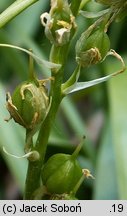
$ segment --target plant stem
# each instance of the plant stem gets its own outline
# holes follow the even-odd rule
[[[6,24],[16,16],[31,5],[38,1],[39,0],[18,0],[16,1],[12,4],[4,11],[0,14],[0,28],[4,26]]]
[[[49,136],[56,113],[58,108],[61,101],[60,87],[60,83],[59,76],[58,76],[55,81],[53,85],[54,95],[52,95],[52,103],[49,114],[43,123],[41,128],[39,134],[36,145],[36,149],[39,153],[41,158],[40,159],[39,161],[35,162],[29,162],[27,177],[26,182],[25,199],[33,199],[32,195],[35,190],[40,186],[40,175],[41,169],[44,159],[47,147],[48,140]]]
[[[29,162],[28,169],[27,177],[26,178],[25,199],[34,199],[34,191],[36,191],[40,186],[40,179],[41,171],[44,161],[46,151],[49,137],[52,126],[58,109],[60,104],[63,97],[62,93],[61,88],[63,81],[63,77],[64,67],[68,54],[69,46],[72,38],[75,33],[75,27],[74,29],[72,28],[70,40],[66,45],[61,46],[57,46],[53,45],[51,49],[50,56],[50,61],[57,64],[61,64],[62,67],[57,72],[56,69],[52,70],[52,76],[54,79],[51,83],[50,98],[52,98],[51,106],[48,114],[46,118],[42,124],[37,140],[35,148],[35,150],[39,152],[40,156],[40,160],[39,160],[35,162]],[[81,1],[78,1],[77,8],[78,9],[73,8],[74,10],[74,15],[77,15]]]
[[[41,127],[37,140],[35,148],[35,150],[39,152],[40,156],[40,160],[35,162],[33,162],[29,161],[28,170],[26,181],[25,197],[23,198],[28,199],[34,199],[33,194],[33,193],[40,185],[40,177],[41,169],[43,164],[46,151],[49,137],[52,126],[58,109],[62,99],[61,90],[61,86],[63,79],[63,67],[61,67],[61,69],[55,74],[51,74],[54,75],[54,79],[51,83],[51,86],[50,97],[52,97],[52,101],[50,110],[48,114]],[[65,59],[67,55],[63,55],[62,62],[65,62]],[[62,53],[62,51],[60,54],[60,59],[56,59],[56,61],[58,60],[60,64],[60,61]],[[55,48],[53,52],[57,52]],[[63,52],[66,50],[62,49],[64,50]]]
[[[83,136],[83,138],[79,144],[78,145],[74,152],[72,153],[71,157],[72,159],[76,159],[77,158],[80,151],[84,143],[85,136],[84,138]]]

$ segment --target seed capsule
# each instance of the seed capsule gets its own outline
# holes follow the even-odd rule
[[[37,128],[41,122],[42,122],[46,115],[49,103],[47,92],[44,86],[39,83],[39,80],[37,83],[29,81],[26,81],[19,85],[14,91],[11,98],[11,96],[10,93],[7,93],[7,103],[6,105],[9,112],[14,121],[18,123],[27,129],[33,130]]]
[[[56,154],[49,158],[49,159],[44,166],[43,170],[42,171],[42,179],[43,183],[47,188],[48,191],[53,194],[58,194],[69,193],[74,187],[82,175],[82,170],[79,165],[78,162],[73,155],[63,154]]]
[[[82,34],[76,45],[76,57],[77,63],[81,65],[83,67],[88,67],[91,65],[96,64],[103,60],[109,50],[110,46],[110,41],[108,36],[104,31],[104,30],[100,28],[98,29],[92,33],[87,38],[86,35],[84,33]]]

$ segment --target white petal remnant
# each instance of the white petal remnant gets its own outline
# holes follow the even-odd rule
[[[3,150],[6,155],[7,153],[7,155],[15,158],[20,159],[26,158],[31,161],[35,161],[39,160],[40,157],[39,152],[35,151],[31,151],[21,156],[18,156],[10,153],[6,150],[4,146],[3,145]]]
[[[41,22],[44,27],[49,23],[50,23],[51,17],[49,13],[46,12],[44,13],[40,16]]]
[[[58,43],[63,45],[67,43],[68,41],[69,43],[70,34],[70,30],[65,28],[62,28],[56,31],[56,36]]]
[[[87,178],[92,177],[90,178],[95,179],[88,169],[82,169],[82,171],[83,175]]]

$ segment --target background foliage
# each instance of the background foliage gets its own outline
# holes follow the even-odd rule
[[[126,85],[127,76],[125,71],[125,73],[107,82],[76,93],[64,99],[59,110],[56,120],[52,126],[52,132],[50,136],[48,149],[46,158],[57,152],[62,152],[71,153],[83,135],[86,135],[86,139],[85,144],[78,158],[81,164],[82,168],[88,168],[95,177],[95,181],[91,179],[85,180],[78,194],[79,199],[127,199],[127,145],[127,83]],[[7,123],[3,120],[8,116],[5,106],[5,92],[13,90],[18,83],[26,79],[28,74],[28,57],[22,53],[18,51],[5,48],[0,48],[0,177],[0,199],[22,199],[22,195],[27,167],[27,161],[24,159],[15,159],[6,155],[2,149],[4,145],[8,152],[17,155],[23,155],[24,137],[25,130],[13,122],[13,120]],[[0,43],[7,43],[17,45],[28,49],[31,48],[39,56],[47,59],[50,49],[50,45],[44,34],[44,30],[40,23],[40,15],[44,12],[49,10],[49,0],[38,2],[26,10],[21,14],[0,30]],[[127,17],[121,23],[113,23],[110,28],[109,32],[111,43],[111,47],[121,54],[126,61],[127,46],[126,41],[127,34],[125,30],[127,27]],[[103,63],[90,68],[85,72],[82,70],[80,81],[90,80],[110,73],[118,69],[120,66],[114,58],[110,57]],[[78,35],[86,29],[90,25],[91,21],[80,16],[77,21],[78,25],[78,32],[72,42],[71,49],[66,67],[65,81],[74,68],[75,63],[74,48]],[[36,72],[40,78],[44,78],[49,75],[49,71],[45,68],[36,66]],[[102,5],[91,2],[84,8],[90,11],[97,11],[102,9]],[[0,0],[0,13],[14,1],[11,0]]]

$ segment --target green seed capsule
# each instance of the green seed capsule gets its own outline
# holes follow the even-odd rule
[[[63,154],[56,154],[49,158],[49,159],[44,166],[43,170],[42,171],[42,179],[43,183],[47,188],[48,191],[53,194],[58,194],[69,193],[74,187],[82,175],[82,170],[79,165],[78,162],[73,155]]]
[[[38,125],[42,122],[46,115],[49,103],[49,101],[46,90],[44,86],[39,84],[39,82],[37,83],[29,81],[26,81],[19,85],[14,91],[11,98],[9,92],[7,95],[7,108],[10,113],[11,117],[18,123],[26,128],[31,130],[36,129]]]
[[[84,33],[81,36],[76,45],[76,59],[78,63],[79,64],[83,67],[88,67],[91,65],[97,64],[98,63],[103,60],[110,48],[110,41],[108,35],[102,30],[104,29],[99,28],[99,29],[92,33],[90,36],[86,37]]]

